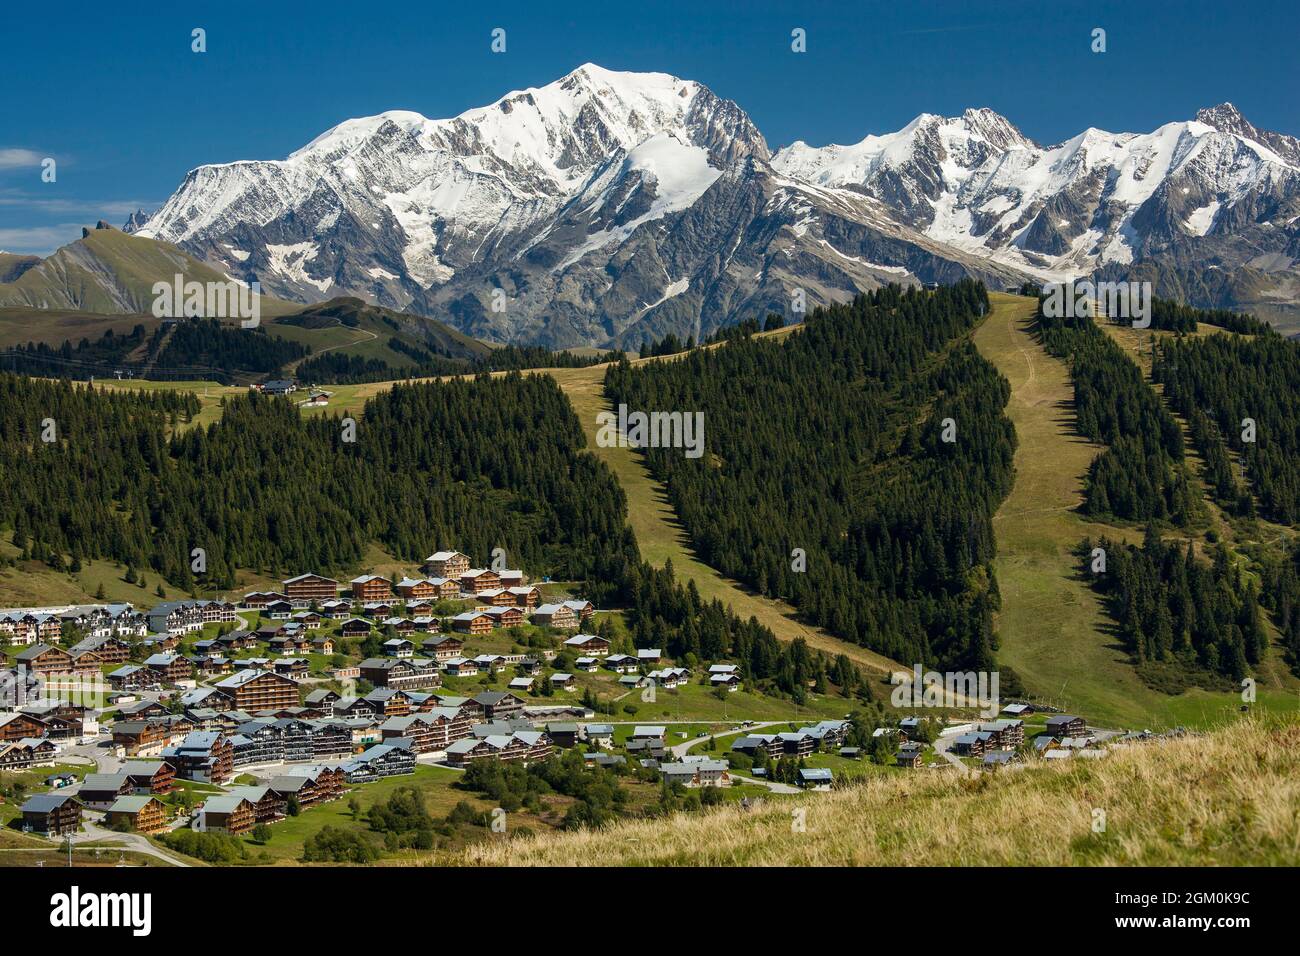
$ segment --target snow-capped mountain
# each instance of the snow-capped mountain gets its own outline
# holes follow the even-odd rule
[[[1269,229],[1278,235],[1252,238],[1274,272],[1292,274],[1300,146],[1293,138],[1258,131],[1227,105],[1142,136],[1090,130],[1061,145],[1042,149],[992,110],[970,110],[956,119],[923,114],[902,130],[845,147],[794,144],[774,155],[743,109],[697,83],[658,73],[617,73],[589,64],[546,86],[510,93],[492,105],[441,121],[402,111],[343,122],[285,159],[198,167],[156,214],[132,217],[127,231],[172,242],[279,297],[309,302],[346,294],[443,319],[480,338],[561,345],[637,343],[670,331],[698,335],[766,311],[790,312],[794,289],[803,289],[809,308],[890,281],[946,281],[970,274],[1000,286],[1032,276],[1079,274],[1169,257],[1161,273],[1200,267],[1193,246],[1222,246],[1218,238]]]

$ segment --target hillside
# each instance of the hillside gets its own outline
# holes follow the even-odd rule
[[[229,277],[169,243],[128,235],[101,221],[94,229],[84,229],[82,238],[66,245],[38,263],[10,264],[9,274],[19,273],[10,281],[0,281],[0,307],[74,311],[111,314],[149,314],[154,300],[153,283],[172,280],[177,273],[188,281],[229,282]],[[299,310],[301,306],[262,296],[262,314],[267,317]],[[0,277],[5,273],[5,262],[0,259]]]
[[[1244,719],[1206,735],[1124,746],[1097,760],[1072,759],[969,777],[945,770],[871,777],[851,788],[784,799],[769,797],[749,812],[736,806],[661,820],[625,822],[601,829],[554,836],[526,836],[476,845],[441,862],[474,866],[827,866],[1300,865],[1300,719]],[[1105,831],[1093,832],[1096,810],[1105,811]],[[806,810],[802,831],[792,825],[795,810]]]

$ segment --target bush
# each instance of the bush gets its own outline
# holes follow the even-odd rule
[[[303,853],[301,858],[303,862],[334,862],[362,864],[372,862],[380,857],[379,850],[357,829],[326,825],[304,843]]]
[[[243,861],[248,854],[242,841],[228,834],[212,832],[205,832],[183,829],[159,836],[159,840],[167,847],[185,855],[191,856],[209,863],[226,864]]]

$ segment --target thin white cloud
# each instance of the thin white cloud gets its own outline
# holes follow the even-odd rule
[[[7,169],[15,169],[36,166],[40,165],[45,156],[33,150],[20,148],[0,148],[0,170]]]
[[[77,223],[59,223],[23,228],[0,228],[0,249],[12,253],[46,256],[59,247],[81,238],[81,225]]]

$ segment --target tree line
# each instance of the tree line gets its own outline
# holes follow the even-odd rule
[[[1079,547],[1084,573],[1106,597],[1109,615],[1118,623],[1120,635],[1140,674],[1150,683],[1175,694],[1195,683],[1210,689],[1221,689],[1224,677],[1238,682],[1259,665],[1267,653],[1268,636],[1262,621],[1258,586],[1243,575],[1221,543],[1214,549],[1210,563],[1197,559],[1192,543],[1163,542],[1153,526],[1149,525],[1141,548],[1104,538],[1095,544],[1086,538]],[[1104,550],[1105,571],[1095,568],[1094,546]]]
[[[1180,427],[1144,378],[1140,369],[1090,317],[1046,317],[1041,298],[1035,323],[1047,352],[1068,362],[1075,396],[1075,417],[1080,434],[1109,447],[1092,461],[1086,478],[1084,510],[1088,515],[1138,521],[1157,520],[1184,527],[1200,507],[1183,465],[1184,451]]]
[[[971,280],[933,292],[891,286],[809,315],[800,333],[780,341],[753,339],[733,329],[726,348],[696,351],[680,360],[610,366],[604,386],[611,401],[634,410],[704,412],[706,426],[703,457],[687,459],[679,449],[646,449],[646,460],[667,491],[700,556],[720,571],[799,608],[804,617],[846,639],[900,660],[960,668],[991,668],[996,645],[991,618],[999,600],[990,562],[995,552],[991,516],[1010,488],[1015,432],[1003,412],[1010,386],[975,350],[966,337],[989,308],[986,289]]]

